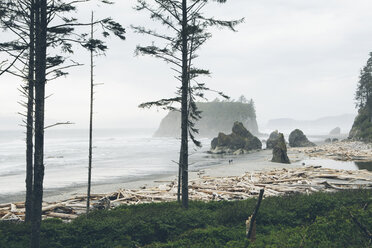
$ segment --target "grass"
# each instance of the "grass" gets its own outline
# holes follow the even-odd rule
[[[176,203],[145,204],[134,206],[122,206],[109,211],[96,211],[91,213],[88,218],[82,216],[70,223],[64,223],[56,219],[47,220],[42,222],[42,247],[68,247],[91,248],[110,247],[116,248],[125,247],[254,247],[370,247],[370,240],[354,222],[350,216],[350,211],[368,230],[372,231],[372,206],[365,208],[365,204],[372,203],[372,190],[355,190],[332,193],[318,193],[310,195],[294,195],[282,197],[268,197],[263,200],[257,219],[257,239],[253,244],[245,238],[245,221],[252,212],[257,199],[229,202],[191,202],[189,210],[185,211]],[[24,224],[0,223],[0,247],[28,247],[29,237],[29,226]]]

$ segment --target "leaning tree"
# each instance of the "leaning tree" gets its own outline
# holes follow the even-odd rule
[[[204,92],[210,90],[206,85],[198,80],[198,77],[210,75],[210,71],[199,68],[194,64],[198,51],[212,35],[210,29],[213,27],[223,27],[235,31],[235,26],[242,22],[244,19],[229,21],[219,20],[212,17],[208,17],[202,13],[210,2],[225,3],[227,0],[138,0],[135,9],[149,13],[152,20],[159,22],[165,27],[164,32],[159,32],[154,29],[150,29],[140,26],[131,26],[138,33],[148,35],[158,40],[159,44],[153,44],[146,46],[138,46],[136,50],[138,54],[149,55],[162,60],[170,64],[176,73],[175,77],[180,83],[175,97],[141,104],[140,108],[147,108],[155,106],[161,107],[167,110],[181,112],[181,144],[179,162],[179,181],[178,185],[182,187],[182,204],[184,208],[188,208],[188,165],[189,150],[188,143],[190,138],[197,147],[201,146],[200,142],[194,138],[198,131],[195,126],[195,122],[201,118],[201,113],[198,109],[196,103],[196,98],[204,98]],[[227,97],[221,92],[217,92],[224,97]],[[174,105],[179,103],[178,107]]]

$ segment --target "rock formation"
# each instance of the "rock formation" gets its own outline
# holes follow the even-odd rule
[[[290,133],[289,138],[289,145],[292,147],[306,147],[315,146],[315,144],[309,141],[302,131],[298,129],[296,129]]]
[[[212,140],[210,153],[219,154],[233,154],[237,155],[246,153],[252,150],[262,149],[262,143],[258,138],[254,136],[245,128],[241,122],[235,122],[232,129],[232,133],[228,135],[224,134],[225,133],[220,132],[217,137]]]
[[[326,143],[331,143],[332,141],[332,139],[331,138],[327,138],[323,141]]]
[[[279,138],[279,134],[278,130],[273,131],[270,135],[269,138],[266,142],[266,149],[273,149],[277,143]]]
[[[341,133],[341,128],[339,127],[335,127],[337,128],[332,129],[329,134],[330,135],[335,136],[336,135],[340,135]]]
[[[214,137],[218,132],[222,132],[226,133],[230,132],[232,124],[236,121],[242,122],[245,127],[254,135],[258,135],[259,131],[255,113],[254,106],[248,103],[232,102],[206,102],[204,103],[197,103],[197,106],[201,113],[202,118],[196,122],[196,128],[199,129],[199,137]],[[158,129],[153,136],[157,137],[180,137],[180,112],[176,111],[170,111],[162,120]]]
[[[274,162],[279,163],[283,163],[290,164],[290,161],[287,155],[287,149],[285,141],[284,136],[282,133],[278,133],[278,138],[276,139],[276,143],[273,149],[273,157],[271,161]]]

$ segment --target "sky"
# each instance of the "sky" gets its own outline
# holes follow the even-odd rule
[[[209,87],[223,92],[236,100],[241,94],[254,99],[259,125],[264,125],[268,120],[278,118],[290,118],[302,120],[309,120],[348,113],[356,113],[354,102],[354,94],[360,70],[365,64],[372,49],[372,24],[370,20],[371,0],[231,0],[224,4],[211,4],[205,11],[207,15],[223,19],[238,19],[244,17],[246,21],[237,27],[238,32],[216,29],[212,29],[213,36],[199,53],[197,64],[211,71],[212,76],[203,80]],[[96,128],[156,128],[167,112],[158,109],[146,110],[137,108],[140,103],[173,96],[179,83],[173,78],[174,74],[169,65],[157,59],[135,55],[136,45],[149,45],[154,39],[132,32],[130,25],[141,25],[161,31],[162,27],[150,20],[148,14],[133,10],[136,0],[125,0],[108,7],[92,5],[84,6],[77,14],[82,21],[89,21],[91,8],[95,10],[96,17],[110,16],[127,28],[126,41],[121,41],[112,37],[107,42],[109,49],[104,56],[96,57],[95,81],[104,84],[96,88],[94,124]],[[71,58],[85,64],[81,67],[71,69],[67,77],[47,83],[47,95],[53,95],[46,100],[46,124],[63,121],[70,121],[76,124],[72,128],[87,128],[89,120],[89,54],[79,47]],[[16,129],[21,122],[21,117],[16,113],[24,111],[18,102],[22,99],[17,89],[21,83],[19,79],[9,75],[2,75],[0,79],[0,129]],[[8,38],[7,33],[0,33],[1,40]],[[211,101],[217,96],[207,95]]]

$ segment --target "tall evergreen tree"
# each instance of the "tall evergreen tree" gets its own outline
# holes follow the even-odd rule
[[[211,2],[225,3],[227,0],[156,0],[150,1],[142,0],[138,0],[136,10],[141,11],[145,11],[150,14],[150,18],[161,23],[166,27],[167,31],[162,33],[144,27],[136,26],[131,27],[138,33],[149,35],[163,42],[163,46],[154,44],[147,46],[138,46],[136,50],[138,54],[149,55],[163,60],[173,66],[172,68],[176,73],[176,79],[180,82],[180,86],[175,97],[141,104],[140,107],[144,108],[155,106],[159,106],[169,110],[179,110],[181,113],[181,143],[179,163],[182,179],[179,178],[179,185],[182,185],[182,204],[184,208],[188,208],[188,164],[189,149],[188,144],[189,138],[193,141],[195,145],[200,146],[200,142],[195,139],[195,135],[198,131],[195,127],[195,121],[201,118],[200,112],[197,108],[195,101],[197,97],[204,98],[204,92],[210,89],[196,79],[203,75],[211,75],[208,70],[198,68],[194,65],[194,61],[197,57],[197,52],[202,46],[213,35],[208,31],[212,27],[225,27],[235,31],[235,26],[244,20],[225,21],[203,16],[202,10]],[[180,104],[180,109],[173,105],[177,103]],[[222,96],[227,97],[220,92]]]
[[[369,116],[369,120],[372,124],[372,53],[370,53],[370,56],[366,64],[362,70],[361,71],[360,76],[357,87],[356,94],[355,93],[356,106],[360,109],[364,109],[368,112]]]
[[[24,1],[15,1],[5,0],[0,3],[0,24],[5,30],[13,33],[16,38],[9,42],[0,43],[0,51],[4,52],[10,57],[14,59],[10,67],[0,73],[7,72],[28,80],[28,84],[25,88],[28,101],[35,102],[35,123],[34,132],[35,138],[33,164],[32,163],[32,151],[27,153],[27,196],[29,196],[30,183],[32,194],[32,203],[26,202],[29,217],[31,203],[32,207],[31,223],[31,247],[40,247],[40,229],[42,208],[44,170],[44,131],[45,127],[44,122],[45,96],[45,86],[47,81],[67,74],[64,70],[77,64],[75,63],[65,65],[66,57],[59,54],[51,56],[51,51],[56,48],[60,48],[64,53],[73,53],[73,43],[86,47],[91,46],[98,50],[107,49],[102,40],[92,40],[87,38],[87,34],[76,32],[75,28],[90,25],[90,23],[80,23],[76,17],[66,17],[67,13],[75,11],[79,3],[89,2],[91,0],[65,2],[61,0],[51,1],[42,0]],[[103,37],[107,37],[111,33],[124,40],[125,29],[118,23],[109,18],[103,18],[94,23],[101,24]],[[27,123],[34,110],[27,103]],[[29,66],[23,71],[16,63]],[[32,137],[27,136],[27,145],[32,142]],[[34,85],[35,97],[29,95],[33,90]],[[101,2],[110,4],[111,2],[103,0]],[[29,170],[30,166],[34,169]],[[31,162],[29,156],[31,153]],[[29,37],[28,41],[25,37]]]

